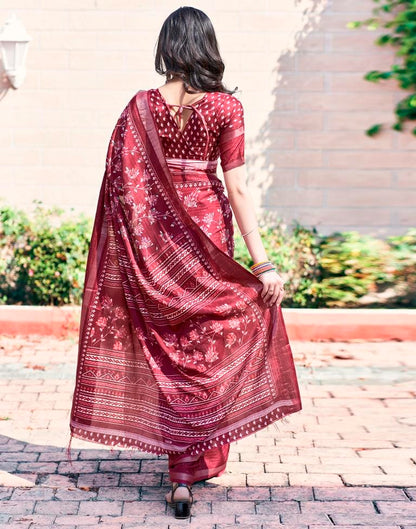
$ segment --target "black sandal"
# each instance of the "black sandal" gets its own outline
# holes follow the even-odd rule
[[[171,500],[170,505],[173,505],[175,508],[175,519],[186,519],[190,517],[190,509],[193,502],[193,495],[191,489],[187,484],[182,483],[178,483],[174,486],[172,486]],[[189,500],[185,500],[174,501],[174,492],[180,487],[185,487],[188,489],[190,496]]]

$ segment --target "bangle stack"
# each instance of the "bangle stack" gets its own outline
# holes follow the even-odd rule
[[[256,277],[266,272],[271,271],[276,269],[270,261],[265,261],[257,263],[253,264],[250,268],[252,272]]]

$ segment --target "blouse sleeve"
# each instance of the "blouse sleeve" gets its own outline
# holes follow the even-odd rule
[[[225,106],[227,110],[225,119],[219,137],[219,144],[221,165],[224,172],[245,164],[245,149],[244,126],[244,110],[240,101],[232,96]]]

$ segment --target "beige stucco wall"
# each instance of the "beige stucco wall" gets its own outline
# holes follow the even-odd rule
[[[376,35],[365,30],[353,31],[346,29],[346,22],[367,17],[373,4],[372,0],[258,0],[192,1],[193,6],[203,9],[213,20],[226,66],[226,82],[231,87],[238,85],[246,116],[247,160],[250,185],[259,209],[272,210],[287,220],[297,219],[303,224],[316,226],[323,233],[339,229],[355,229],[380,235],[404,232],[407,226],[416,225],[415,138],[388,130],[376,139],[367,138],[362,131],[377,121],[391,122],[393,103],[401,96],[391,83],[380,86],[363,81],[362,76],[369,69],[383,68],[391,62],[394,53],[371,45]],[[10,202],[29,209],[33,199],[85,211],[92,215],[95,210],[109,136],[119,114],[135,91],[160,85],[164,80],[153,72],[153,51],[158,32],[165,17],[180,5],[173,1],[89,0],[3,0],[0,9],[0,25],[12,11],[22,20],[33,39],[28,52],[26,81],[18,91],[8,90],[4,79],[0,104],[0,195]]]

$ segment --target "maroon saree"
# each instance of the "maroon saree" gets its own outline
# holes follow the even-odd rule
[[[284,417],[301,409],[301,401],[293,359],[280,307],[270,308],[263,303],[260,294],[262,283],[211,240],[187,212],[174,185],[149,106],[148,93],[141,90],[132,98],[117,122],[108,149],[105,172],[99,196],[87,265],[81,317],[77,372],[70,422],[71,436],[107,445],[136,448],[153,453],[197,455],[251,434]]]

